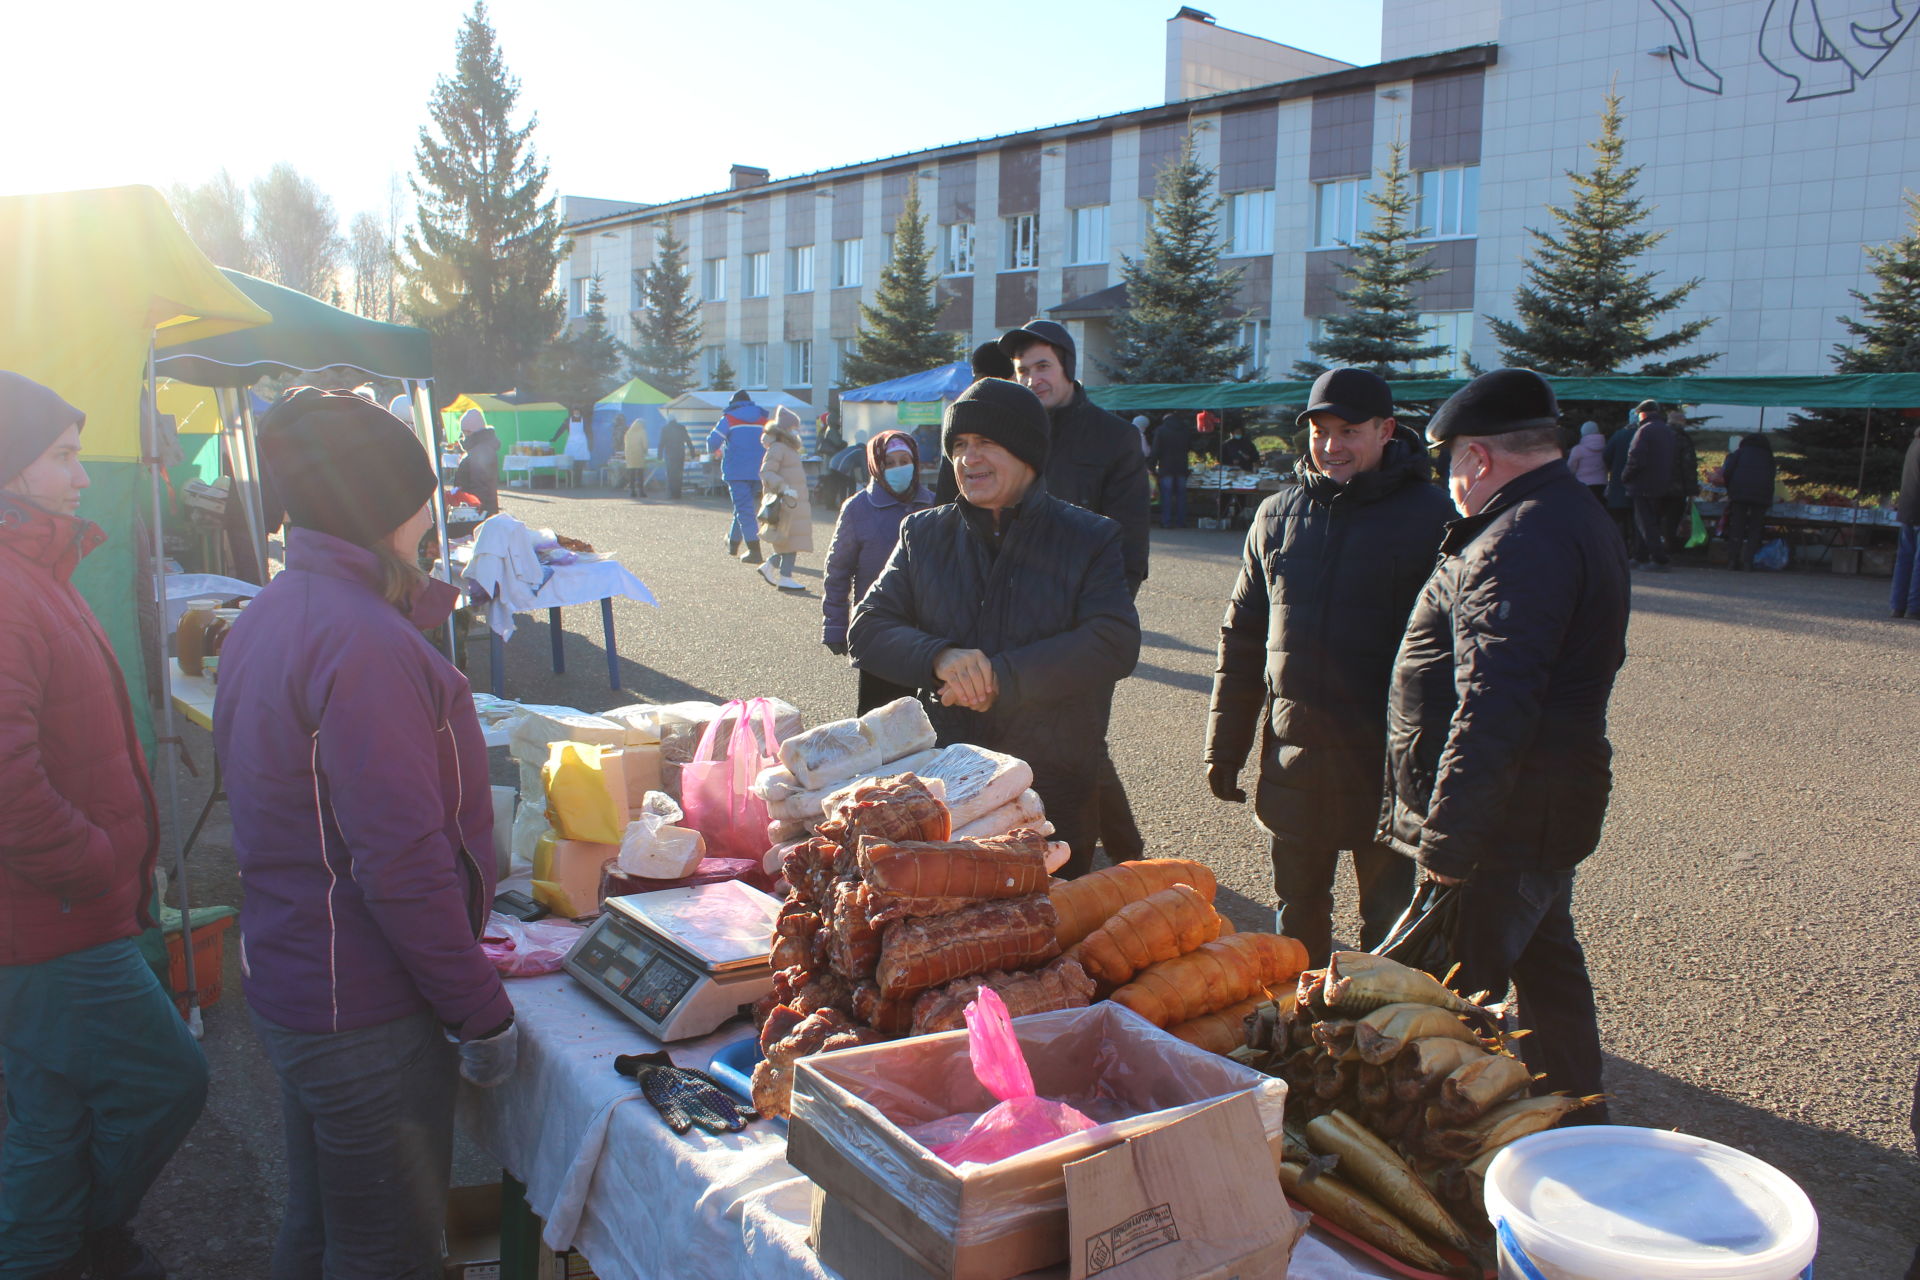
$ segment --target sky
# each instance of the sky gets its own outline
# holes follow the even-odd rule
[[[778,178],[914,150],[1157,104],[1164,99],[1165,26],[1179,0],[977,0],[970,4],[878,0],[862,5],[805,0],[492,0],[490,11],[508,69],[521,80],[521,111],[538,113],[534,144],[549,166],[552,192],[651,203],[723,189],[731,163],[763,166]],[[413,146],[471,0],[338,0],[321,8],[248,0],[60,0],[9,6],[3,25],[15,54],[0,82],[0,117],[9,123],[0,158],[0,195],[128,184],[200,183],[223,168],[244,184],[286,161],[333,197],[343,229],[357,211],[384,214],[396,186],[406,212]],[[1311,4],[1273,0],[1201,0],[1221,25],[1362,65],[1379,60],[1380,0]]]

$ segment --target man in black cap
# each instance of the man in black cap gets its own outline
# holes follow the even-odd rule
[[[1669,572],[1670,531],[1676,522],[1678,486],[1675,481],[1678,441],[1659,404],[1650,400],[1641,402],[1634,411],[1637,423],[1628,448],[1623,477],[1626,493],[1632,504],[1633,519],[1632,562],[1635,568],[1650,568],[1658,572]]]
[[[1593,993],[1571,911],[1574,870],[1598,845],[1611,786],[1607,704],[1625,654],[1630,577],[1617,533],[1560,457],[1557,402],[1546,381],[1528,370],[1502,369],[1478,377],[1443,405],[1428,425],[1429,439],[1452,445],[1450,492],[1462,517],[1448,526],[1437,565],[1414,608],[1393,674],[1388,723],[1388,802],[1382,818],[1382,838],[1419,862],[1430,878],[1459,888],[1454,987],[1464,993],[1517,991],[1520,1021],[1537,1032],[1520,1042],[1526,1065],[1547,1077],[1540,1089],[1586,1095],[1601,1089],[1601,1057]],[[1604,1106],[1576,1113],[1592,1123],[1604,1120]]]
[[[848,635],[849,653],[861,670],[922,692],[942,744],[969,742],[1025,759],[1058,837],[1072,849],[1063,876],[1088,871],[1097,834],[1097,790],[1107,758],[1106,734],[1113,687],[1136,665],[1141,633],[1124,567],[1121,528],[1113,521],[1064,502],[1039,481],[1049,456],[1049,418],[1036,396],[1015,382],[989,378],[976,382],[946,409],[942,442],[960,486],[958,500],[907,516],[888,564],[855,609]]]
[[[1246,538],[1242,568],[1223,620],[1204,756],[1209,787],[1222,801],[1245,802],[1237,778],[1259,729],[1260,751],[1254,813],[1269,837],[1279,930],[1304,942],[1312,965],[1323,966],[1331,949],[1332,890],[1340,850],[1351,850],[1362,913],[1361,948],[1380,943],[1412,897],[1414,863],[1377,842],[1389,680],[1407,617],[1431,567],[1451,509],[1445,494],[1430,482],[1430,465],[1420,440],[1396,422],[1390,385],[1370,370],[1347,368],[1322,373],[1298,422],[1310,428],[1310,450],[1295,469],[1299,483],[1263,501]]]

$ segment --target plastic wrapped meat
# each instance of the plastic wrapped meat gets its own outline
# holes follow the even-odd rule
[[[788,739],[780,745],[780,759],[787,769],[804,788],[813,789],[873,772],[885,762],[861,720],[847,719],[821,725]]]
[[[869,918],[882,922],[901,917],[926,917],[946,914],[983,900],[1021,897],[1047,890],[1049,879],[1045,864],[1046,842],[1037,832],[1022,832],[987,840],[938,842],[890,841],[862,835],[858,844],[857,863],[864,881],[873,888],[868,902]]]
[[[1001,997],[1011,1018],[1060,1009],[1087,1007],[1095,991],[1094,982],[1072,957],[1061,957],[1040,970],[1029,972],[996,971],[975,977],[965,978],[920,995],[913,1005],[911,1033],[917,1035],[962,1029],[965,1025],[964,1010],[983,987],[991,988]],[[860,996],[856,990],[856,1009]]]
[[[863,836],[899,841],[946,841],[951,835],[951,817],[945,804],[919,776],[909,772],[888,777],[862,780],[830,796],[824,805],[826,816],[822,834],[832,834],[847,849],[855,848]]]
[[[1032,769],[1025,761],[969,744],[955,744],[939,750],[931,760],[915,766],[915,772],[925,780],[941,782],[954,829],[960,829],[1014,800],[1033,783]]]
[[[767,801],[770,818],[789,821],[816,822],[825,816],[825,804],[830,798],[856,784],[880,776],[915,771],[923,765],[936,759],[940,753],[930,749],[870,770],[862,777],[832,782],[816,789],[802,791]],[[776,785],[778,779],[768,779],[769,787]]]
[[[868,712],[860,718],[868,736],[879,749],[882,763],[895,761],[934,747],[938,738],[924,706],[917,698],[903,697]]]
[[[1024,969],[1059,954],[1053,930],[1058,918],[1046,893],[1021,898],[994,900],[938,917],[897,921],[885,927],[875,979],[883,995],[896,996],[923,991],[962,977],[997,969]]]
[[[1052,824],[1046,820],[1044,804],[1036,791],[1029,787],[1013,799],[954,832],[954,838],[959,839],[988,837],[1002,835],[1017,829],[1032,829],[1044,834],[1053,834]]]

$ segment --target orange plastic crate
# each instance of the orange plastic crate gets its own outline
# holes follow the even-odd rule
[[[234,922],[234,917],[228,916],[196,927],[192,930],[196,979],[199,989],[199,1006],[204,1009],[218,1002],[221,994],[224,953],[223,935]],[[169,960],[169,985],[182,1016],[186,1016],[188,1003],[186,965],[181,936],[176,929],[165,934]]]

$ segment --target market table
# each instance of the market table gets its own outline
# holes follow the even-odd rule
[[[1883,529],[1893,532],[1899,527],[1894,509],[1875,507],[1843,507],[1776,501],[1761,518],[1762,527],[1772,527],[1803,536],[1789,542],[1789,555],[1797,561],[1799,548],[1817,546],[1828,553],[1828,559],[1849,531]],[[1716,521],[1727,511],[1724,500],[1705,498],[1694,501],[1704,521]]]
[[[549,1248],[578,1248],[603,1280],[782,1278],[832,1279],[808,1246],[813,1184],[786,1161],[785,1122],[760,1120],[737,1135],[673,1134],[630,1081],[613,1070],[615,1056],[656,1051],[661,1045],[564,973],[508,982],[520,1031],[518,1068],[508,1082],[485,1092],[462,1085],[461,1113],[475,1139],[525,1188],[525,1204],[545,1222],[543,1237]],[[1297,1245],[1289,1280],[1379,1280],[1388,1274],[1314,1231]],[[736,1019],[707,1037],[672,1045],[675,1063],[704,1069],[719,1048],[751,1033],[746,1022]],[[509,1259],[503,1259],[502,1280],[532,1280]]]
[[[621,689],[612,607],[613,597],[622,596],[657,606],[657,601],[642,581],[612,557],[594,552],[568,564],[550,566],[550,576],[519,610],[488,596],[469,581],[464,587],[477,603],[484,602],[489,630],[490,689],[496,697],[504,696],[504,645],[515,629],[514,613],[546,609],[549,622],[552,668],[557,675],[565,672],[561,611],[562,607],[599,602],[611,690]],[[454,568],[463,567],[462,551],[471,556],[471,545],[453,550]]]
[[[554,473],[556,488],[564,477],[571,484],[571,462],[563,455],[533,455],[505,454],[500,457],[501,476],[511,487],[513,474],[520,473],[527,477],[527,487],[532,488],[534,472],[547,471]]]

